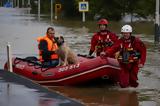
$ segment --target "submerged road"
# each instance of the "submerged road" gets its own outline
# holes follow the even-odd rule
[[[59,21],[55,23],[50,23],[50,19],[47,19],[44,14],[43,14],[39,20],[37,14],[30,14],[29,10],[23,9],[0,8],[0,68],[3,69],[3,66],[6,61],[7,56],[6,55],[6,46],[7,42],[11,42],[13,56],[23,57],[30,56],[37,56],[38,53],[36,37],[44,35],[48,26],[52,26],[56,29],[56,34],[62,34],[65,38],[71,48],[77,53],[84,53],[84,54],[88,53],[89,43],[92,34],[88,33],[88,29],[92,28],[93,26],[88,27],[90,28],[75,26],[78,24],[74,24],[67,22],[63,22],[63,27]],[[122,89],[117,86],[113,85],[101,84],[92,86],[92,85],[76,87],[53,87],[49,89],[60,93],[70,98],[75,99],[84,104],[88,106],[160,106],[160,83],[159,85],[160,79],[160,48],[154,45],[154,35],[138,34],[140,38],[144,41],[147,46],[147,60],[145,66],[140,71],[138,76],[139,80],[139,87],[134,89],[130,88]],[[49,106],[53,106],[54,103],[50,103],[54,101],[60,103],[67,102],[68,104],[68,100],[61,99],[53,99],[52,97],[48,99],[42,99],[36,96],[38,95],[43,98],[44,94],[34,89],[23,88],[23,85],[19,85],[10,84],[11,94],[12,97],[15,95],[21,94],[21,96],[17,96],[17,98],[11,98],[8,94],[7,88],[8,86],[8,81],[6,81],[1,78],[0,81],[0,104],[3,103],[4,98],[1,98],[1,95],[5,96],[5,98],[8,98],[7,101],[12,101],[8,103],[16,103],[16,102],[24,104],[23,106],[28,105],[33,103],[31,102],[24,102],[18,101],[23,98],[31,100],[39,106],[43,106],[43,103]],[[20,86],[20,90],[16,88]],[[69,25],[71,27],[65,27]],[[31,97],[26,95],[32,95]],[[38,105],[39,102],[42,105]],[[142,24],[143,27],[143,23],[139,23]],[[6,105],[10,106],[9,104]]]

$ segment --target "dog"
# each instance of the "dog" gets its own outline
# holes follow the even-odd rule
[[[55,52],[58,54],[60,61],[59,65],[61,66],[65,66],[70,64],[74,64],[78,63],[78,60],[76,55],[69,47],[69,45],[68,47],[65,41],[63,36],[58,36],[60,37],[56,37],[56,41],[58,46],[58,50]]]

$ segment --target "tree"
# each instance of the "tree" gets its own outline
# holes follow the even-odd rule
[[[87,12],[87,18],[88,16],[91,20],[95,19],[95,16],[97,16],[100,18],[106,18],[110,20],[117,20],[115,21],[121,20],[122,17],[127,14],[131,14],[132,17],[134,13],[135,15],[136,13],[139,17],[143,17],[145,18],[148,16],[154,16],[155,6],[155,0],[88,0],[89,4],[89,12]],[[80,17],[80,14],[78,10],[78,5],[79,1],[83,1],[81,0],[55,0],[54,3],[59,2],[63,5],[62,6],[63,17]],[[50,13],[50,0],[41,0],[41,12],[44,13]],[[33,2],[36,2],[33,0],[32,3],[32,9],[37,11],[37,5]]]

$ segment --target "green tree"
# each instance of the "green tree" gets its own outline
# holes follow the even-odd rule
[[[89,12],[87,12],[87,18],[89,17],[91,20],[94,19],[95,16],[99,16],[101,18],[106,18],[110,20],[121,20],[122,16],[126,15],[126,13],[132,15],[136,13],[138,16],[146,18],[148,16],[154,16],[155,6],[155,0],[88,0],[89,4]],[[79,1],[83,1],[81,0],[54,0],[54,3],[58,2],[62,4],[62,9],[63,17],[67,18],[68,17],[80,17],[81,13],[78,10],[78,5]],[[50,0],[41,0],[41,13],[50,13]],[[32,7],[32,11],[33,9],[36,14],[37,12],[37,8],[38,8],[36,3],[34,2],[37,0],[33,0],[31,1]]]
[[[154,16],[155,10],[155,3],[156,5],[155,1],[157,0],[139,0],[137,4],[137,8],[135,10],[138,15],[142,17],[146,18],[146,16]]]

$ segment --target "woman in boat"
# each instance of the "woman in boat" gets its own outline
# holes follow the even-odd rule
[[[39,50],[39,59],[43,64],[45,67],[53,67],[58,65],[59,63],[58,55],[57,55],[55,51],[58,49],[57,42],[56,44],[55,37],[55,32],[54,28],[50,27],[47,29],[46,35],[43,37],[38,37],[37,40],[39,44],[38,46]]]
[[[101,53],[102,58],[103,57],[106,56],[110,56],[114,53],[118,51],[119,51],[119,53],[118,60],[120,64],[121,70],[119,74],[119,83],[122,88],[129,87],[129,86],[133,87],[137,87],[138,85],[137,79],[138,80],[137,76],[139,68],[142,68],[144,65],[146,58],[146,48],[144,44],[140,39],[135,37],[136,36],[132,36],[132,27],[129,25],[124,25],[121,29],[122,38],[121,38],[116,42],[114,46],[113,46],[109,49],[106,51]]]
[[[109,48],[116,42],[118,38],[116,34],[114,33],[113,33],[107,29],[107,27],[109,23],[106,19],[100,19],[98,22],[99,28],[99,32],[94,33],[94,34],[91,40],[91,45],[90,50],[88,55],[89,57],[94,53],[92,52],[96,52],[96,55],[99,56],[101,52]]]

